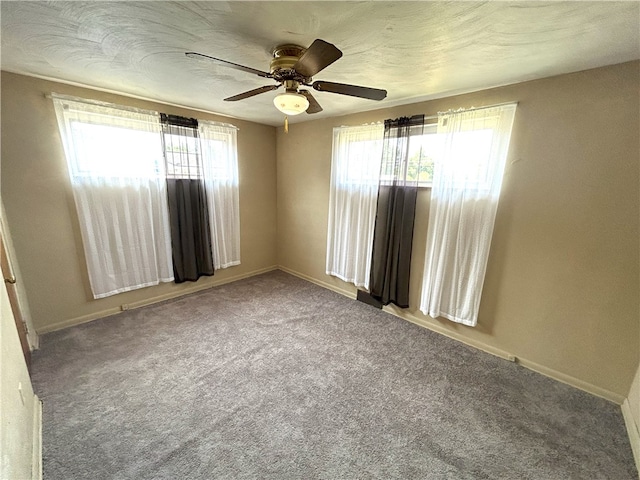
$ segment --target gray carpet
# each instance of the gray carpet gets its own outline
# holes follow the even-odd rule
[[[610,403],[284,273],[273,272],[43,336],[41,349],[33,357],[34,386],[44,403],[44,479],[476,479],[636,479],[637,473],[619,407]]]

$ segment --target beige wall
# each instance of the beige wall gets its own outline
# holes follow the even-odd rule
[[[519,101],[477,326],[472,328],[422,315],[418,310],[428,219],[429,190],[420,191],[415,231],[410,309],[399,314],[464,341],[503,355],[515,355],[525,365],[621,403],[627,394],[639,361],[639,154],[639,62],[629,63],[416,104],[291,125],[288,135],[278,129],[278,263],[286,269],[338,289],[354,292],[353,286],[325,274],[325,261],[331,158],[332,128],[422,113],[432,115],[444,110]]]
[[[181,293],[196,287],[204,287],[273,267],[276,263],[276,172],[275,131],[273,127],[143,101],[9,73],[2,71],[1,84],[1,192],[15,249],[28,294],[32,319],[39,332],[117,312],[120,305],[142,303],[154,298]],[[214,276],[178,285],[171,283],[133,291],[94,301],[89,288],[80,235],[62,147],[52,103],[45,95],[52,92],[73,95],[180,115],[231,123],[239,127],[238,140],[241,234],[241,265],[216,272]]]

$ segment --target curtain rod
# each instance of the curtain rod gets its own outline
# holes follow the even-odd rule
[[[65,101],[71,101],[90,105],[107,107],[117,109],[138,113],[151,114],[159,115],[160,112],[153,110],[142,109],[128,106],[79,97],[52,92],[50,93],[45,93],[45,98],[50,99],[56,99]],[[202,122],[204,122],[215,125],[233,128],[239,131],[239,127],[228,123],[214,121],[210,120],[202,119]],[[184,109],[189,107],[180,107]]]
[[[49,99],[56,99],[66,101],[70,101],[78,103],[82,103],[90,105],[106,107],[138,113],[151,114],[158,114],[159,112],[152,110],[143,109],[101,101],[56,93],[53,92],[49,94],[45,94],[45,97]]]
[[[457,112],[466,112],[478,110],[482,109],[495,108],[503,106],[512,105],[518,105],[520,102],[515,102],[504,102],[496,104],[484,106],[467,108],[468,109],[462,108],[456,110],[452,109],[445,111],[440,111],[435,115],[424,116],[424,120],[437,120],[440,115]],[[374,122],[362,124],[356,126],[365,126],[383,123],[380,121]],[[333,128],[348,128],[353,127],[346,125],[342,125]]]
[[[432,117],[438,118],[438,116],[444,114],[460,112],[462,113],[467,112],[484,109],[495,108],[503,106],[512,105],[518,105],[519,102],[506,102],[485,106],[467,108],[467,109],[463,108],[457,109],[451,109],[447,111],[439,111],[437,115]],[[427,118],[429,117],[425,117],[425,119]]]

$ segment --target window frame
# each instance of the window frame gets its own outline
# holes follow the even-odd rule
[[[437,122],[430,122],[420,126],[423,131],[421,134],[414,133],[410,133],[409,140],[410,138],[409,147],[411,151],[411,140],[421,137],[427,137],[433,135],[437,135]],[[424,165],[431,165],[431,180],[406,180],[412,185],[418,188],[425,189],[429,189],[432,187],[433,171],[435,164],[435,159],[431,159],[433,161]],[[383,179],[381,171],[380,181],[380,185],[392,185],[393,181]],[[422,146],[419,146],[420,155],[422,156]]]

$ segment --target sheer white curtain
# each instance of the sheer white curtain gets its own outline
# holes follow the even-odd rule
[[[199,121],[199,131],[206,192],[209,211],[213,253],[215,270],[240,264],[240,225],[239,202],[238,164],[237,153],[237,128],[229,125],[205,121]]]
[[[77,209],[92,292],[95,299],[130,290],[173,280],[173,274],[163,155],[161,147],[159,118],[156,113],[81,102],[55,95],[53,100],[67,160],[71,184]]]
[[[441,317],[470,326],[476,326],[481,295],[514,116],[517,104],[440,114],[438,122],[438,134],[441,138],[441,150],[436,158],[431,198],[425,269],[420,310],[434,318]]]
[[[368,289],[371,263],[371,256],[383,143],[384,125],[382,123],[353,127],[336,127],[333,132],[333,151],[330,196],[326,267],[326,273]]]

